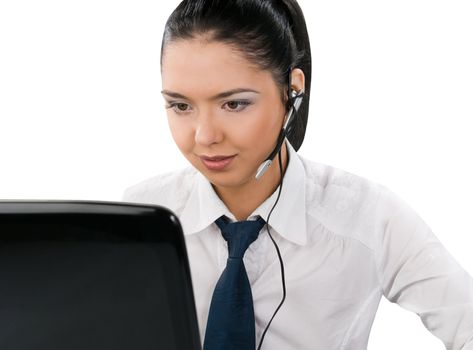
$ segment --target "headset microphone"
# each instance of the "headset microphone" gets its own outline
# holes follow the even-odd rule
[[[271,153],[263,163],[259,167],[256,173],[255,178],[258,180],[266,171],[272,163],[274,158],[281,148],[284,140],[292,128],[295,117],[295,115],[300,107],[303,97],[304,93],[302,92],[298,94],[292,89],[291,95],[291,99],[294,101],[289,111],[286,116],[286,121],[280,133],[275,147]]]

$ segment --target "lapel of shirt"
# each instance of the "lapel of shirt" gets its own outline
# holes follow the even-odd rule
[[[224,215],[235,220],[233,215],[218,196],[214,190],[211,184],[201,173],[197,171],[194,184],[188,199],[179,218],[185,235],[197,233],[205,229],[221,216]]]
[[[305,191],[306,185],[305,170],[301,160],[291,144],[286,139],[286,144],[289,155],[289,162],[283,180],[283,184],[280,198],[270,217],[269,224],[276,232],[284,238],[299,245],[307,244]],[[210,183],[200,172],[196,172],[195,182],[192,190],[180,216],[180,220],[183,227],[184,234],[188,235],[200,232],[209,226],[223,214],[233,221],[237,220],[218,196]],[[251,214],[249,218],[260,215],[265,221],[276,199],[280,188],[277,188],[273,194],[268,198]],[[279,166],[276,160],[272,166]]]
[[[305,196],[306,182],[305,169],[300,158],[290,143],[286,139],[286,144],[289,155],[289,162],[283,180],[283,184],[281,194],[278,202],[270,216],[269,223],[271,227],[281,236],[287,240],[299,245],[305,245],[307,242],[306,217],[306,194]],[[265,221],[277,198],[279,186],[273,194],[258,207],[252,215],[260,215]],[[271,166],[279,166],[276,160]]]

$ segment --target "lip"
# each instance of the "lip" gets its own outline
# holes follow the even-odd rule
[[[229,156],[219,155],[217,156],[211,156],[213,157],[205,156],[200,156],[200,158],[203,164],[210,170],[219,171],[223,170],[232,162],[236,155]]]

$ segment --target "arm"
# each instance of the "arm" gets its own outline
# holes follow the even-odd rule
[[[388,192],[388,204],[386,208],[391,209],[391,214],[383,225],[377,244],[376,254],[380,283],[382,287],[384,296],[390,301],[398,304],[402,307],[419,315],[426,328],[443,342],[448,350],[473,350],[473,279],[454,259],[436,237],[428,226],[410,206],[392,192]]]

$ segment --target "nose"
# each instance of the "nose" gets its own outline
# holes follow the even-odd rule
[[[213,144],[221,142],[223,138],[223,134],[220,127],[213,116],[208,115],[203,117],[199,116],[195,132],[195,140],[196,144],[199,144],[203,146],[209,146]]]

